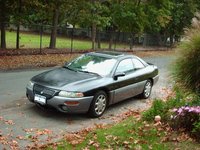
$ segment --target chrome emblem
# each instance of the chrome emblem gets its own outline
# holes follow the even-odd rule
[[[40,94],[43,94],[44,92],[45,91],[41,91]]]

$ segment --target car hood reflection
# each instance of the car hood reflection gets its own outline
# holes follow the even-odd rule
[[[70,70],[66,68],[56,68],[58,69],[51,70],[40,74],[32,78],[32,81],[37,82],[37,83],[52,86],[56,86],[61,87],[74,82],[78,82],[94,78],[97,78],[97,75],[93,74],[86,73],[82,72],[76,72],[72,70]]]

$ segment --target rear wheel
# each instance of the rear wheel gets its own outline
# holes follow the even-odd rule
[[[151,94],[152,87],[152,83],[151,80],[147,80],[144,87],[143,93],[141,93],[141,97],[145,99],[149,98]]]
[[[89,115],[92,117],[98,117],[102,116],[106,108],[107,104],[107,99],[108,99],[107,95],[104,91],[100,91],[96,93],[90,107],[89,111]]]

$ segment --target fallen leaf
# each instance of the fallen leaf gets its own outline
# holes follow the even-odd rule
[[[93,145],[95,142],[91,140],[90,139],[88,145]]]
[[[20,140],[24,140],[25,138],[25,137],[18,135],[16,138]]]
[[[12,125],[16,124],[14,123],[13,120],[4,120],[5,124]]]
[[[124,141],[123,144],[125,145],[129,145],[131,143],[127,141]]]

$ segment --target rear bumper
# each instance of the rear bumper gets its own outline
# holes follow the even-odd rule
[[[157,83],[159,79],[159,75],[158,75],[154,77],[153,80],[153,84],[156,84]]]
[[[66,113],[83,113],[88,112],[90,105],[93,99],[93,96],[78,98],[68,98],[57,96],[55,96],[51,98],[46,100],[46,104],[42,104],[45,105],[50,106],[56,108],[58,111]],[[34,101],[34,94],[32,90],[27,88],[26,89],[26,95],[30,101],[34,103],[38,103]],[[64,103],[66,102],[71,102],[73,101],[79,103],[76,105],[68,105]]]

